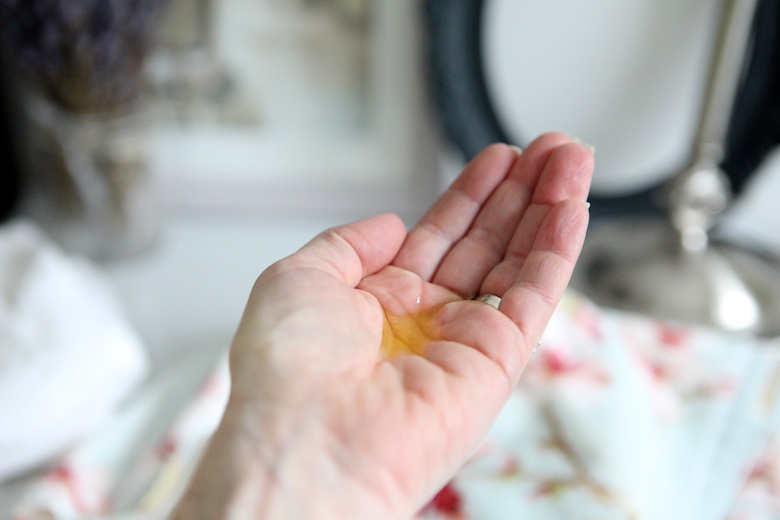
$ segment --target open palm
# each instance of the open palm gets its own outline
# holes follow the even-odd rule
[[[494,145],[479,155],[409,233],[395,215],[382,215],[330,230],[264,272],[256,283],[231,352],[233,392],[226,416],[264,465],[264,475],[284,497],[278,503],[297,502],[301,518],[316,510],[314,518],[409,518],[475,450],[511,392],[567,284],[582,243],[588,218],[586,199],[593,167],[591,150],[561,134],[547,134],[534,141],[522,154],[505,145]],[[499,310],[471,298],[487,292],[502,297]]]

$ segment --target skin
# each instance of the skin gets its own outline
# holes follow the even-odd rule
[[[587,198],[593,167],[592,149],[562,134],[550,133],[539,137],[523,152],[502,144],[490,146],[477,156],[413,229],[407,231],[398,216],[385,214],[325,231],[294,254],[269,267],[256,281],[230,352],[232,388],[225,415],[173,517],[184,519],[250,519],[411,518],[475,451],[514,388],[531,353],[566,287],[582,245],[588,220]],[[383,355],[382,342],[401,333],[392,317],[423,316],[412,335],[418,349],[416,354]],[[487,292],[503,297],[498,310],[470,298]]]

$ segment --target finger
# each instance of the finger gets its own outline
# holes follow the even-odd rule
[[[499,309],[515,323],[526,339],[526,348],[530,345],[535,345],[540,338],[569,281],[585,237],[589,215],[586,203],[569,199],[561,202],[552,207],[543,220],[530,251],[524,261],[511,285],[504,292]]]
[[[513,172],[513,181],[530,186],[534,184],[549,152],[557,146],[572,139],[562,134],[550,133],[539,137],[518,158],[516,149],[502,144],[489,146],[470,162],[448,190],[439,198],[410,233],[398,256],[393,263],[399,267],[415,272],[425,280],[430,281],[454,246],[472,227],[483,206],[499,185]],[[491,211],[499,214],[499,221],[512,222],[516,209],[503,207],[499,200],[504,194],[499,196]],[[444,275],[443,280],[447,283],[457,277]],[[487,217],[481,221],[485,224],[493,219]],[[463,264],[459,262],[449,262],[453,265]],[[501,228],[499,224],[491,229]],[[476,267],[483,265],[481,260]],[[476,231],[476,236],[482,231]]]
[[[528,349],[521,347],[525,339],[519,330],[506,315],[483,303],[474,301],[459,301],[443,307],[438,317],[439,333],[442,340],[462,344],[472,352],[457,351],[452,347],[439,358],[434,344],[426,351],[425,356],[443,367],[465,379],[477,377],[481,379],[472,383],[472,389],[478,387],[485,388],[490,382],[504,391],[512,391],[527,360]],[[467,356],[470,361],[460,366],[458,356]],[[481,354],[474,358],[474,353]]]
[[[280,264],[288,266],[316,268],[328,272],[353,288],[357,286],[363,278],[378,271],[390,263],[397,254],[406,235],[405,225],[398,216],[391,214],[383,214],[326,230]]]
[[[570,143],[559,147],[550,155],[533,193],[530,205],[526,208],[505,252],[504,258],[485,276],[479,292],[501,295],[514,283],[539,234],[545,232],[541,226],[556,204],[567,199],[584,202],[589,191],[593,168],[593,157],[592,150],[582,144]]]
[[[503,259],[511,239],[522,217],[530,204],[548,160],[556,149],[573,141],[570,136],[558,133],[549,133],[541,136],[532,142],[517,160],[506,178],[494,191],[476,216],[472,225],[464,236],[454,244],[442,261],[432,280],[435,283],[446,287],[466,297],[474,296],[479,290],[482,282],[490,271]]]
[[[393,263],[396,266],[414,272],[427,281],[431,280],[437,268],[454,243],[462,237],[471,226],[482,205],[506,176],[517,159],[517,151],[511,147],[501,143],[487,148],[474,158],[465,168],[463,172],[439,198],[410,232]]]

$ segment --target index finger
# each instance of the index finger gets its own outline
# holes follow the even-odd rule
[[[436,201],[409,233],[402,247],[394,260],[392,265],[417,273],[423,280],[430,281],[445,256],[452,246],[471,226],[474,219],[495,188],[503,181],[517,159],[517,151],[511,147],[503,144],[496,144],[487,148],[475,157],[453,183]]]

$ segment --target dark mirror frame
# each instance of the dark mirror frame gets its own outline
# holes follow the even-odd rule
[[[491,100],[483,66],[483,17],[485,0],[425,0],[423,4],[427,47],[427,69],[431,93],[445,134],[467,161],[490,143],[503,142],[524,145],[523,136],[510,136],[504,128]],[[780,142],[780,0],[760,0],[754,20],[752,50],[746,58],[744,76],[734,104],[727,141],[726,157],[721,165],[731,181],[734,194],[738,196],[750,177],[770,150]],[[602,217],[661,213],[656,196],[660,185],[619,196],[591,195],[593,217]]]
[[[11,217],[18,205],[21,194],[21,165],[19,155],[19,133],[21,117],[16,86],[11,69],[9,52],[5,43],[5,34],[0,23],[0,79],[0,132],[0,139],[2,143],[0,155],[0,223]]]

